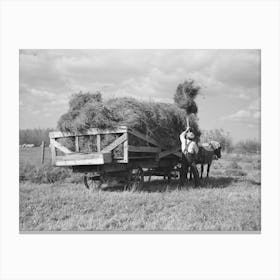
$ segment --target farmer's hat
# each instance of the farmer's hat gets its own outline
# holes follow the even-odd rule
[[[191,131],[189,131],[189,133],[188,131],[186,135],[188,139],[193,140],[195,137],[194,133]]]
[[[191,128],[189,126],[186,130],[186,138],[191,140],[195,138],[195,137],[194,133],[193,133]]]

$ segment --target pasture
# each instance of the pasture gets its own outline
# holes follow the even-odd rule
[[[20,148],[19,153],[19,162],[20,166],[23,166],[27,164],[40,165],[41,165],[41,147],[36,147],[32,148]],[[52,164],[51,163],[51,156],[50,149],[49,147],[45,147],[45,152],[44,165]]]
[[[210,179],[203,178],[200,190],[194,188],[178,190],[178,181],[174,179],[170,184],[160,178],[153,177],[151,182],[146,182],[142,191],[135,192],[125,191],[121,188],[108,188],[101,191],[90,191],[85,188],[79,175],[71,175],[71,170],[57,169],[49,166],[50,162],[50,151],[46,148],[46,165],[40,168],[40,148],[33,148],[20,150],[20,175],[26,171],[25,167],[33,165],[42,170],[42,179],[49,172],[61,172],[65,175],[52,180],[33,182],[27,178],[20,180],[19,187],[19,231],[26,231],[157,231],[240,231],[261,231],[261,172],[260,155],[241,156],[228,154],[223,154],[221,159],[213,162],[210,173]],[[189,182],[190,186],[193,186],[193,182]]]

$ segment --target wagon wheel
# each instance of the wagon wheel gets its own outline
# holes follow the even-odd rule
[[[138,169],[131,170],[129,177],[128,188],[132,191],[141,190],[143,186],[144,180],[144,173],[141,167],[136,168]]]
[[[171,181],[171,172],[170,172],[166,175],[166,179],[169,184]]]
[[[174,170],[172,171],[171,172],[171,177],[176,178],[174,179],[179,179],[180,177],[180,172],[178,170]]]
[[[92,190],[96,189],[98,190],[100,189],[103,182],[103,179],[101,175],[91,174],[85,174],[84,177],[84,183],[86,188]]]

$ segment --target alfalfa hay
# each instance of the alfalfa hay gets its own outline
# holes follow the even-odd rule
[[[114,98],[104,101],[100,93],[91,94],[89,93],[84,94],[80,93],[72,96],[69,102],[69,107],[68,112],[61,116],[58,122],[58,130],[74,133],[82,133],[91,128],[108,129],[113,129],[123,125],[136,130],[155,139],[163,148],[172,148],[180,145],[179,137],[180,133],[186,129],[186,123],[187,116],[191,127],[198,139],[200,135],[200,131],[198,126],[197,111],[197,106],[194,100],[199,92],[199,87],[195,87],[192,82],[188,81],[179,85],[174,96],[175,104],[170,104],[158,102],[153,102],[141,101],[130,97]],[[103,143],[109,144],[116,138],[111,135],[103,138]],[[89,148],[92,152],[96,150],[96,144],[92,140],[93,146]],[[89,146],[85,141],[84,146]]]

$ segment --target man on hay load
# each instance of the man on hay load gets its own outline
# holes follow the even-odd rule
[[[195,141],[194,142],[195,136],[191,128],[190,129],[189,125],[185,131],[181,133],[180,137],[182,154],[182,164],[180,172],[180,186],[184,186],[186,183],[186,177],[188,168],[190,167],[190,171],[191,171],[194,177],[194,181],[195,187],[199,188],[200,186],[198,170],[197,169],[195,160],[198,153],[199,149]]]

